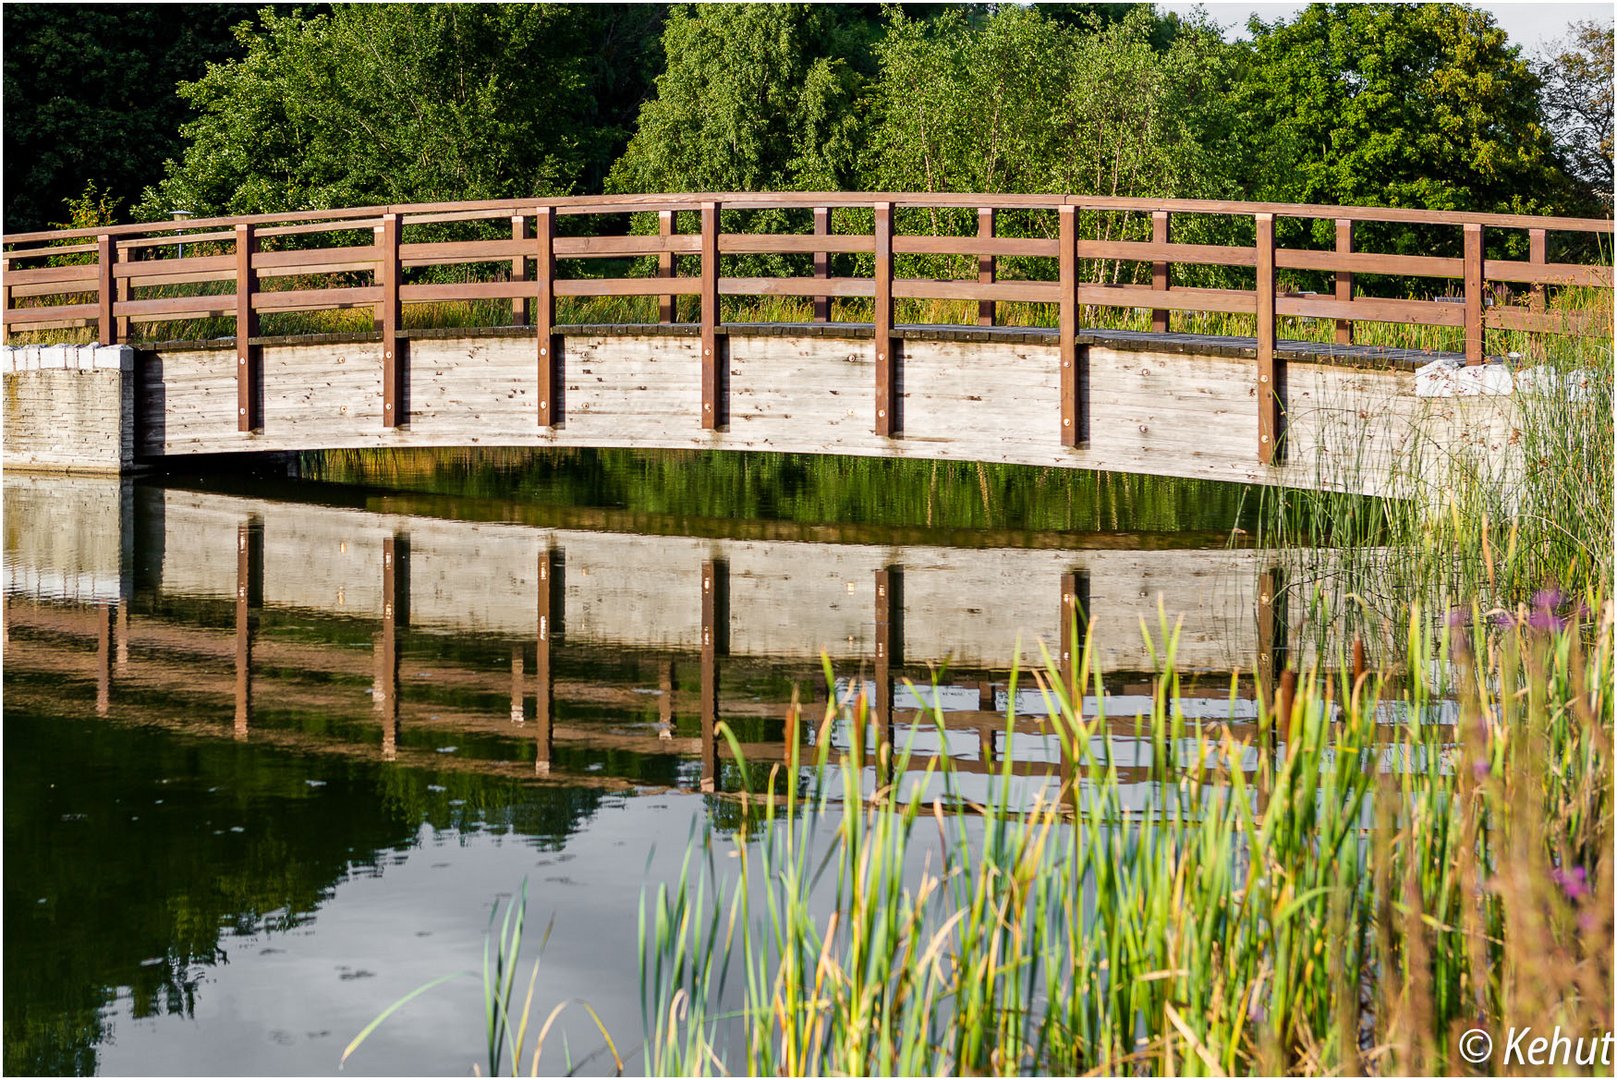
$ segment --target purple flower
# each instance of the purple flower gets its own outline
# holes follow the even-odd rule
[[[1557,868],[1551,872],[1551,878],[1562,890],[1568,899],[1576,901],[1589,894],[1586,868],[1579,866],[1575,866],[1568,869]]]
[[[1476,779],[1481,780],[1487,777],[1491,771],[1491,765],[1485,758],[1479,758],[1473,761],[1472,766],[1473,773]]]
[[[1493,622],[1495,626],[1501,629],[1512,629],[1516,624],[1516,620],[1510,612],[1502,610],[1493,614]]]
[[[1557,631],[1565,629],[1567,621],[1555,614],[1553,610],[1544,608],[1537,608],[1528,616],[1527,625],[1532,629],[1544,631]]]
[[[1534,594],[1532,604],[1535,609],[1552,610],[1562,607],[1566,602],[1566,595],[1554,587],[1541,589]]]
[[[1446,618],[1447,625],[1450,629],[1457,630],[1465,629],[1470,620],[1470,611],[1463,607],[1456,606],[1449,609]]]

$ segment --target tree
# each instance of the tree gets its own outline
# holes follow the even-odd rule
[[[637,101],[654,56],[645,47],[655,42],[658,12],[624,6],[506,5],[354,5],[311,17],[264,12],[260,27],[240,27],[241,58],[214,66],[179,92],[200,114],[183,129],[188,145],[160,185],[148,192],[141,210],[155,218],[176,205],[199,212],[249,213],[381,203],[565,194],[593,186],[622,145],[627,103]]]
[[[1489,14],[1460,4],[1312,4],[1290,22],[1250,22],[1254,38],[1237,100],[1247,121],[1237,158],[1247,166],[1243,182],[1249,197],[1281,201],[1417,207],[1436,210],[1545,211],[1564,205],[1569,187],[1557,164],[1539,101],[1540,81]]]
[[[863,131],[857,104],[868,66],[870,24],[861,10],[817,5],[736,4],[673,7],[662,37],[668,67],[656,79],[656,95],[641,108],[635,134],[608,177],[607,189],[620,192],[799,189],[835,189],[851,182]]]
[[[1569,37],[1558,44],[1542,69],[1544,109],[1566,170],[1582,187],[1591,200],[1591,209],[1602,208],[1603,213],[1611,213],[1614,180],[1613,157],[1613,25],[1587,21],[1571,25]]]
[[[230,27],[253,16],[251,5],[109,5],[6,4],[4,8],[4,218],[7,231],[42,229],[62,216],[64,204],[93,184],[116,205],[127,206],[161,176],[164,160],[180,152],[186,107],[174,89],[179,81],[200,77],[208,64],[234,56],[238,45]]]

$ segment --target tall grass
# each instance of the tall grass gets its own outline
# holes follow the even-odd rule
[[[970,807],[959,796],[947,757],[935,765],[941,796],[906,777],[907,751],[879,743],[874,793],[858,750],[832,761],[824,735],[834,722],[863,726],[862,707],[826,718],[808,794],[763,795],[732,842],[737,874],[720,876],[713,837],[643,903],[641,934],[647,1072],[662,1074],[888,1075],[994,1073],[1453,1073],[1468,1068],[1456,1052],[1459,1032],[1480,1026],[1500,1045],[1510,1024],[1600,1036],[1611,1015],[1611,607],[1595,624],[1596,648],[1535,616],[1499,630],[1475,612],[1434,637],[1412,616],[1408,651],[1426,663],[1407,671],[1400,689],[1383,679],[1305,674],[1289,713],[1260,718],[1274,740],[1236,741],[1227,728],[1189,724],[1176,707],[1170,632],[1152,710],[1136,728],[1150,748],[1152,800],[1132,808],[1101,715],[1086,715],[1052,663],[1036,674],[1059,732],[1071,780],[1013,806],[1008,765],[991,805]],[[1458,699],[1458,724],[1434,723],[1442,696]],[[1454,679],[1436,686],[1421,675],[1436,660]]]

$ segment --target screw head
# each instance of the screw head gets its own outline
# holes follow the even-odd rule
[[[238,361],[240,365],[244,366],[247,362],[247,358],[245,356],[241,356]]]
[[[1069,418],[1063,418],[1063,427],[1070,427],[1073,421]]]
[[[391,403],[385,403],[384,407],[385,411],[390,411],[392,407]]]
[[[244,408],[239,408],[239,415],[245,415],[247,410]]]
[[[548,402],[546,400],[542,400],[539,404],[541,408],[545,408],[548,406]]]
[[[886,411],[878,408],[878,418],[884,418],[886,415]]]
[[[539,350],[539,356],[546,356],[548,351],[546,348],[542,347]]]

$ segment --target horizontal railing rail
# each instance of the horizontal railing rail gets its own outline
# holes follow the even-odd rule
[[[104,345],[128,340],[132,324],[233,317],[237,356],[239,431],[254,431],[259,369],[255,345],[261,314],[370,308],[381,337],[385,425],[403,425],[401,330],[404,304],[508,300],[513,324],[533,327],[540,425],[556,423],[556,300],[560,297],[657,297],[659,322],[674,322],[678,296],[699,297],[704,428],[721,426],[720,296],[810,298],[816,322],[830,320],[832,299],[869,299],[874,336],[876,432],[895,436],[894,301],[918,299],[976,303],[978,324],[993,325],[1001,302],[1054,304],[1060,348],[1063,443],[1081,444],[1077,359],[1081,309],[1087,306],[1150,310],[1152,330],[1167,331],[1170,311],[1235,314],[1255,319],[1260,460],[1273,461],[1284,421],[1275,327],[1280,316],[1332,320],[1337,343],[1352,343],[1356,320],[1459,328],[1468,364],[1483,363],[1485,330],[1588,333],[1609,318],[1546,310],[1546,286],[1612,288],[1610,220],[1251,202],[937,193],[717,193],[586,197],[421,204],[202,219],[15,234],[3,238],[4,335],[90,325]],[[1356,251],[1354,226],[1367,223],[1457,230],[1459,255]],[[811,211],[812,232],[724,232],[719,210]],[[1252,244],[1171,242],[1170,220],[1188,215],[1240,221]],[[656,234],[558,235],[559,217],[657,214]],[[976,234],[896,231],[895,210],[976,210]],[[1369,296],[1354,288],[1356,275],[1436,280],[1450,293],[1425,299]],[[405,227],[502,221],[509,223],[509,238],[402,241]],[[808,276],[722,273],[725,256],[807,256],[813,267]],[[897,277],[896,256],[942,256],[976,261],[976,275],[952,278]],[[1150,240],[1080,235],[1081,214],[1149,215]],[[1334,246],[1322,249],[1279,246],[1275,222],[1290,219],[1332,222]],[[1175,266],[1250,270],[1252,289],[1171,283]],[[654,259],[652,276],[589,277],[557,271],[586,260]],[[1051,236],[1005,236],[995,230],[999,211],[1039,211],[1053,216]],[[1549,262],[1550,233],[1582,234],[1601,262]],[[1483,240],[1488,233],[1526,235],[1526,259],[1486,259]],[[1086,281],[1081,269],[1097,264],[1149,266],[1149,281]],[[479,280],[405,282],[405,270],[489,267]],[[1330,293],[1284,289],[1276,282],[1279,270],[1332,276]],[[1045,279],[1001,276],[1002,259],[1045,260]],[[863,232],[833,232],[832,210],[855,211]],[[859,256],[859,275],[832,275],[832,256]],[[1500,302],[1494,283],[1526,288],[1525,304]],[[680,214],[699,218],[695,233],[676,229]],[[697,266],[696,276],[677,276],[681,257]],[[157,289],[181,289],[182,295],[137,295]]]

